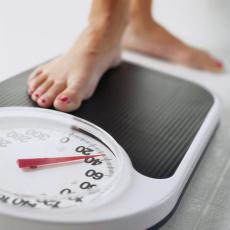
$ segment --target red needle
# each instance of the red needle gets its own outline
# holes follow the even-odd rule
[[[99,154],[97,155],[86,155],[78,156],[60,157],[42,158],[21,159],[19,159],[17,161],[17,165],[18,163],[19,168],[35,168],[39,166],[46,165],[61,163],[75,161],[77,161],[90,158],[102,156],[105,154]]]

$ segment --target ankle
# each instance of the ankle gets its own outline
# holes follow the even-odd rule
[[[152,33],[157,33],[159,30],[159,25],[151,18],[146,17],[148,18],[143,18],[139,19],[137,18],[134,20],[130,20],[130,21],[127,27],[127,33],[138,36],[146,35],[147,30],[148,31]]]
[[[86,27],[81,33],[70,49],[70,53],[78,53],[82,51],[84,52],[88,48],[89,48],[95,51],[100,50],[104,47],[106,47],[105,40],[105,39],[110,40],[114,40],[112,32],[108,21],[106,20],[98,19],[100,20],[90,21]]]
[[[100,30],[109,32],[113,32],[114,31],[115,33],[121,31],[123,31],[128,24],[128,15],[122,15],[119,17],[118,17],[112,13],[103,13],[103,15],[100,15],[100,17],[92,15],[89,18],[88,23],[88,27],[90,28],[94,28],[92,29],[101,31]],[[112,28],[114,29],[111,29]]]

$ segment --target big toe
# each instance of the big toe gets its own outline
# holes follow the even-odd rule
[[[212,58],[212,60],[210,64],[210,71],[213,72],[218,72],[216,73],[221,72],[224,70],[224,66],[221,61],[220,61],[216,59]]]
[[[179,61],[180,63],[189,67],[207,71],[212,72],[216,72],[216,73],[224,71],[223,70],[223,64],[218,60],[213,57],[207,53],[203,51],[196,49],[191,49],[193,48],[189,49],[181,56],[181,57]]]
[[[70,88],[66,88],[65,90],[58,95],[55,99],[53,104],[56,109],[60,111],[66,112],[70,112],[75,110],[79,108],[83,100],[82,94],[77,90],[75,89]]]
[[[223,64],[221,62],[210,55],[206,53],[200,53],[200,54],[196,56],[198,57],[194,57],[194,62],[196,62],[196,64],[195,64],[198,68],[199,69],[204,70],[215,73],[218,73],[223,71]]]

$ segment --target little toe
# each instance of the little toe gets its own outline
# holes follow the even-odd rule
[[[48,79],[39,86],[38,87],[32,94],[31,97],[33,101],[37,101],[52,85],[53,83],[53,81],[49,79]]]
[[[53,105],[53,103],[58,94],[62,92],[65,89],[66,85],[65,83],[55,83],[40,97],[39,98],[37,101],[38,105],[42,107],[47,108]]]
[[[81,104],[83,99],[82,94],[81,92],[75,89],[69,88],[67,88],[57,96],[54,102],[54,107],[58,110],[65,112],[70,112],[75,110],[79,108]]]

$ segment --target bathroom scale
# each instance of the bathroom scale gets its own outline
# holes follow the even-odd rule
[[[93,97],[83,103],[80,109],[68,114],[56,111],[52,108],[46,109],[39,108],[31,100],[27,94],[27,78],[32,69],[0,83],[0,225],[2,229],[64,230],[131,230],[158,229],[173,213],[199,161],[219,122],[219,103],[217,99],[212,93],[198,85],[169,75],[126,62],[124,62],[118,67],[110,70],[103,76]]]

